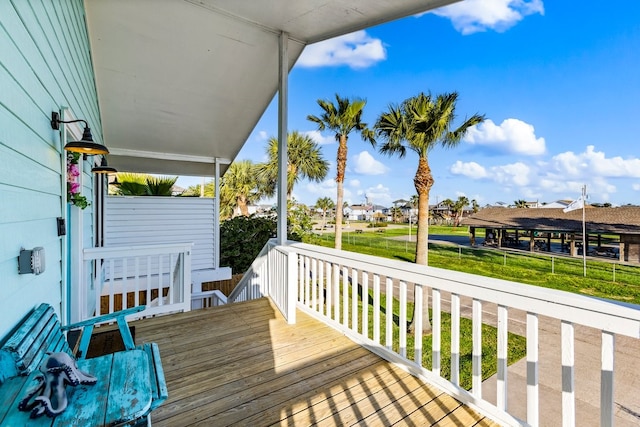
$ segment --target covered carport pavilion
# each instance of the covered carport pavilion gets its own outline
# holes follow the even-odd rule
[[[559,237],[561,250],[568,251],[570,255],[577,256],[579,247],[582,243],[583,223],[583,209],[578,209],[565,213],[563,209],[549,208],[514,208],[493,207],[482,209],[478,212],[462,220],[461,224],[469,227],[471,243],[475,245],[476,229],[485,228],[485,242],[490,233],[496,236],[495,243],[497,247],[518,247],[532,251],[538,249],[552,251],[551,238]],[[601,248],[607,235],[618,237],[611,244],[620,248],[617,257],[620,262],[640,263],[640,207],[628,206],[611,208],[586,206],[584,210],[584,227],[586,231],[586,244],[585,253],[589,254],[590,243],[596,248]]]

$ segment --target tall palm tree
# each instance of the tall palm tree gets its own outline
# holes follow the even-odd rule
[[[221,217],[226,218],[233,216],[236,211],[239,211],[240,215],[249,216],[248,205],[257,202],[261,197],[261,190],[262,186],[259,180],[255,165],[249,160],[234,161],[220,180],[220,195]]]
[[[434,181],[428,162],[428,154],[435,147],[439,145],[448,148],[457,146],[464,136],[469,127],[481,123],[485,117],[476,114],[463,122],[459,127],[452,130],[455,114],[456,102],[459,95],[455,92],[438,95],[434,97],[430,94],[422,93],[406,100],[400,105],[390,105],[387,111],[380,115],[374,127],[377,135],[387,141],[380,147],[380,152],[389,155],[397,154],[401,159],[405,156],[408,148],[418,154],[418,166],[414,179],[414,185],[418,194],[418,221],[417,244],[415,263],[427,266],[428,222],[428,211],[429,193]]]
[[[472,199],[471,201],[473,212],[474,214],[478,212],[480,207],[476,199]]]
[[[326,224],[326,215],[328,211],[332,210],[335,206],[335,205],[332,199],[328,197],[322,197],[317,200],[316,204],[316,208],[321,209],[322,211],[322,215],[323,221],[322,226],[324,230],[324,228]]]
[[[469,128],[483,121],[485,117],[476,114],[463,122],[458,128],[452,129],[455,118],[456,101],[459,95],[455,92],[434,96],[422,93],[414,97],[407,99],[400,105],[391,105],[378,118],[374,127],[377,135],[386,141],[380,148],[381,152],[388,155],[398,154],[401,159],[405,156],[408,148],[418,154],[418,166],[414,179],[414,185],[418,195],[418,223],[415,262],[421,265],[428,265],[428,237],[429,193],[434,181],[428,162],[428,153],[438,145],[448,148],[457,146]],[[423,332],[432,330],[428,315],[427,292],[423,292]],[[415,323],[411,322],[410,328],[414,329]]]
[[[326,176],[328,172],[329,166],[328,162],[324,159],[319,146],[309,136],[303,135],[296,131],[288,133],[287,140],[288,163],[287,168],[287,200],[291,200],[294,185],[302,178],[306,178],[312,181],[321,182]],[[260,178],[265,184],[264,195],[271,196],[275,194],[278,172],[278,140],[273,137],[269,139],[267,149],[268,160],[264,163],[258,165],[258,171]]]
[[[375,146],[374,131],[368,128],[367,124],[362,121],[362,113],[367,101],[355,98],[351,100],[347,98],[342,98],[336,93],[336,103],[323,99],[316,100],[323,112],[320,116],[308,115],[307,119],[315,123],[320,131],[329,130],[335,133],[335,137],[339,144],[337,154],[337,172],[336,179],[337,189],[336,206],[343,206],[344,191],[343,187],[347,158],[347,142],[349,134],[354,131],[359,132],[362,138]],[[335,249],[341,249],[343,209],[336,209],[335,244]]]

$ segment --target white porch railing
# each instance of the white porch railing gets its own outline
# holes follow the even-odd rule
[[[265,245],[241,280],[227,299],[229,303],[249,300],[269,295],[290,324],[295,323],[296,298],[296,290],[289,287],[284,283],[295,283],[297,276],[297,255],[286,246],[277,246],[274,238]]]
[[[86,271],[95,271],[92,289],[79,297],[84,299],[82,305],[84,311],[81,315],[83,319],[113,312],[126,307],[128,298],[132,298],[133,307],[145,303],[147,308],[142,312],[138,313],[138,317],[181,311],[189,311],[191,307],[191,243],[174,243],[157,245],[106,247],[85,249],[83,261]],[[122,297],[122,305],[116,303],[116,296]]]
[[[616,335],[640,339],[640,313],[638,307],[512,282],[303,244],[290,242],[284,247],[270,242],[236,288],[234,300],[247,299],[269,295],[290,316],[288,300],[297,293],[298,307],[324,321],[385,358],[398,363],[414,374],[434,383],[464,403],[507,425],[525,425],[538,426],[540,422],[540,396],[539,371],[540,364],[539,317],[559,319],[560,344],[556,352],[561,355],[562,366],[557,369],[557,382],[561,385],[562,419],[554,420],[566,427],[576,425],[574,328],[579,324],[601,331],[601,362],[595,375],[600,378],[600,426],[612,426],[614,422],[614,344]],[[527,350],[526,389],[519,394],[526,396],[526,420],[519,419],[508,412],[507,400],[514,390],[507,388],[508,323],[516,313],[522,313],[526,325]],[[496,306],[497,342],[497,393],[493,404],[483,396],[481,370],[483,313],[488,306]],[[461,298],[468,302],[473,333],[472,370],[472,388],[470,392],[459,387],[459,378]],[[451,378],[441,377],[441,316],[446,307],[451,314]],[[386,298],[386,307],[381,307],[381,294],[394,295],[400,300],[398,349],[392,348],[393,316],[386,316],[386,321],[381,324],[382,312],[393,313],[392,298]],[[407,354],[408,315],[406,305],[412,286],[415,294],[416,313],[414,339],[414,354]],[[423,301],[429,301],[432,312],[432,349],[423,348],[421,324]],[[366,304],[359,308],[363,295],[367,295],[372,291],[373,313],[371,319]],[[432,352],[432,369],[426,369],[422,364],[423,351]],[[371,321],[373,333],[368,333]]]

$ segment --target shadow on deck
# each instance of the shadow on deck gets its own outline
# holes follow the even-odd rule
[[[254,301],[135,321],[137,344],[153,341],[159,344],[169,391],[169,399],[152,414],[153,426],[209,426],[240,425],[262,426],[273,425],[301,426],[306,425],[343,426],[357,424],[370,426],[413,425],[463,426],[497,425],[435,388],[426,384],[346,338],[342,334],[298,311],[297,325],[288,325],[269,300],[265,298]]]

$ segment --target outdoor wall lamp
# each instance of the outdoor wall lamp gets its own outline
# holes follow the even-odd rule
[[[91,131],[86,121],[81,119],[65,121],[61,120],[59,113],[54,111],[51,116],[51,125],[53,130],[60,130],[60,123],[68,123],[83,122],[85,126],[82,138],[80,141],[71,141],[66,144],[64,148],[67,151],[76,152],[88,155],[108,154],[109,150],[104,145],[94,142],[91,133]]]
[[[101,162],[100,166],[96,166],[92,168],[91,172],[94,173],[99,174],[103,174],[116,173],[117,171],[115,168],[108,166],[106,157],[103,156]]]

